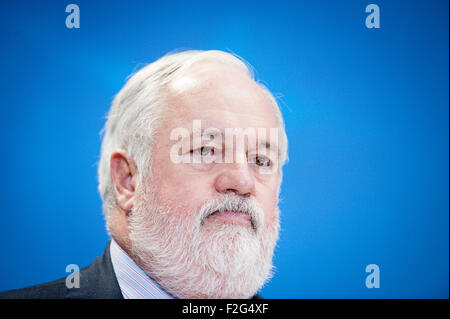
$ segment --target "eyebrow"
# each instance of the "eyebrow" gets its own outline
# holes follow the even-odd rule
[[[270,149],[271,147],[271,145],[269,141],[261,140],[263,141],[261,141],[257,144],[257,148],[259,148],[261,146],[265,147],[266,149]],[[277,149],[279,149],[278,145],[277,144]]]
[[[200,133],[201,138],[202,136],[201,142],[203,142],[203,137],[205,133],[206,132],[208,136],[211,140],[211,136],[213,136],[213,139],[216,139],[219,135],[222,140],[222,143],[224,139],[223,136],[222,131],[219,131],[217,130],[209,132],[208,130],[202,130]],[[182,144],[183,143],[187,142],[189,139],[190,147],[194,145],[191,145],[191,140],[193,140],[193,136],[194,132],[190,131],[189,134],[189,136],[187,136],[181,139]]]

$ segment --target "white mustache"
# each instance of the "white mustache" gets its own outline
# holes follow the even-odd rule
[[[262,208],[258,205],[254,199],[248,198],[238,197],[238,195],[230,195],[226,194],[219,198],[210,200],[204,204],[202,206],[198,211],[197,217],[198,221],[197,225],[202,225],[205,219],[215,212],[236,211],[247,213],[251,218],[252,226],[258,236],[263,229],[264,221],[264,212]]]

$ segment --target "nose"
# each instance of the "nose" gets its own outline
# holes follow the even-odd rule
[[[235,164],[224,164],[224,168],[218,176],[215,181],[215,187],[217,192],[222,193],[233,192],[237,195],[246,196],[250,196],[255,194],[255,182],[253,176],[250,174],[247,163],[241,164]]]

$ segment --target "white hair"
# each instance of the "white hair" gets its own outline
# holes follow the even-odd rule
[[[279,232],[279,210],[276,208],[274,221],[266,221],[264,211],[252,197],[240,198],[236,195],[224,194],[219,197],[207,201],[198,209],[187,210],[181,206],[161,202],[158,191],[154,185],[142,183],[136,187],[136,199],[129,220],[131,246],[129,252],[139,266],[166,291],[176,298],[189,299],[199,298],[230,299],[251,298],[273,275],[273,266],[272,259]],[[227,224],[208,217],[216,211],[223,211],[234,209],[250,214],[254,228]]]
[[[133,75],[115,97],[109,111],[105,125],[102,131],[103,137],[98,172],[99,184],[98,188],[103,202],[103,212],[108,226],[108,219],[111,211],[116,205],[114,190],[110,176],[110,158],[113,152],[119,148],[125,149],[130,157],[135,161],[140,177],[144,178],[145,174],[150,174],[151,152],[153,144],[153,137],[162,118],[164,110],[167,106],[165,102],[165,89],[168,83],[195,63],[208,60],[227,64],[239,68],[252,79],[254,79],[252,69],[249,64],[242,59],[232,54],[220,51],[204,51],[190,50],[176,53],[169,54],[146,66]],[[278,189],[279,193],[282,176],[282,166],[287,159],[287,139],[284,126],[284,122],[278,105],[275,99],[266,87],[258,83],[271,101],[279,125],[280,145],[279,159],[280,163],[279,168],[280,179]]]

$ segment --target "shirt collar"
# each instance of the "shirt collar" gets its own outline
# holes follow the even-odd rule
[[[111,240],[110,251],[111,259],[116,277],[118,281],[122,294],[125,299],[173,299],[173,297],[162,289],[157,283],[148,276],[145,273],[112,238]]]

